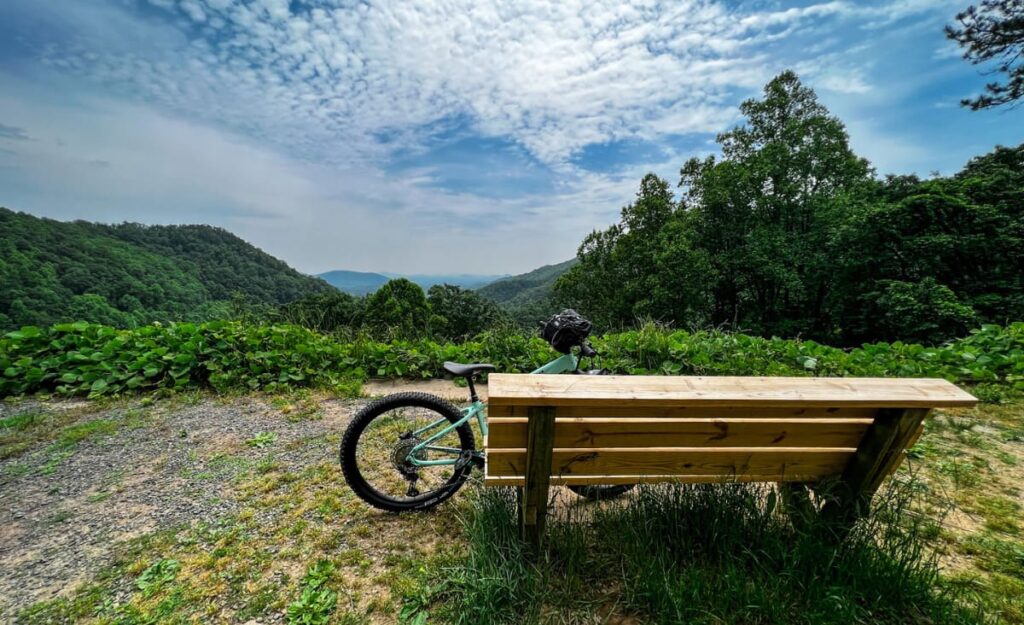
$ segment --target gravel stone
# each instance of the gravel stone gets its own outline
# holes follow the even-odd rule
[[[96,435],[80,442],[56,464],[52,442],[45,442],[0,463],[0,622],[9,622],[17,611],[36,602],[68,594],[114,559],[118,546],[135,537],[188,524],[211,522],[238,510],[228,484],[244,469],[270,454],[290,472],[327,460],[336,461],[337,448],[325,436],[340,435],[361,401],[323,400],[319,418],[294,420],[263,398],[245,397],[230,399],[207,397],[190,405],[175,399],[144,406],[138,401],[86,414],[76,423],[85,423],[94,419],[114,419],[119,425],[111,435]],[[83,407],[84,401],[0,403],[0,419],[28,411],[59,413]],[[261,431],[278,435],[273,444],[261,450],[245,443]]]

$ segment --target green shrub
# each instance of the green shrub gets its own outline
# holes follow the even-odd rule
[[[492,362],[503,372],[528,372],[557,356],[543,340],[513,332],[489,331],[463,343],[439,343],[428,339],[380,341],[361,336],[345,341],[288,324],[263,325],[232,321],[156,324],[126,331],[84,322],[60,324],[45,329],[29,326],[0,337],[0,396],[45,393],[96,397],[134,392],[193,389],[273,391],[307,387],[341,389],[347,394],[359,389],[357,381],[366,377],[430,378],[441,375],[444,360]],[[956,382],[997,384],[1024,389],[1024,321],[1004,327],[987,325],[954,342],[936,348],[898,342],[869,344],[848,351],[808,341],[769,339],[731,333],[670,331],[653,326],[594,338],[599,366],[621,374],[942,377]]]

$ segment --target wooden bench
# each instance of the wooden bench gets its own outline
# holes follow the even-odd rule
[[[884,478],[894,471],[923,430],[923,420],[933,407],[975,406],[977,399],[943,379],[931,379],[537,375],[491,374],[489,378],[489,408],[485,484],[521,486],[520,517],[523,539],[538,545],[543,535],[550,485],[625,484],[664,482],[775,482],[793,485],[812,484],[827,480],[839,485],[833,505],[842,517],[864,510]]]

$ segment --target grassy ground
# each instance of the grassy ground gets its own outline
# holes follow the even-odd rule
[[[612,505],[582,505],[565,493],[545,551],[528,566],[513,535],[514,521],[511,494],[473,486],[434,513],[396,516],[370,511],[343,485],[334,455],[341,426],[357,404],[338,403],[336,414],[321,414],[321,397],[306,395],[257,399],[194,396],[189,399],[112,405],[82,404],[69,411],[43,406],[0,419],[0,477],[11,489],[39,482],[51,490],[79,471],[77,463],[125,440],[179,437],[184,416],[230,410],[243,424],[258,407],[260,419],[231,446],[181,446],[182,461],[164,460],[187,488],[205,485],[230,505],[199,521],[184,519],[115,541],[110,558],[55,598],[0,614],[0,620],[22,623],[468,623],[587,623],[992,622],[1024,623],[1024,541],[1020,511],[1024,495],[1024,403],[988,390],[988,402],[973,410],[942,411],[930,423],[873,524],[836,551],[815,531],[795,531],[764,491],[744,488],[651,489]],[[108,469],[76,504],[47,515],[54,528],[84,518],[90,508],[101,517],[115,511],[131,482]]]

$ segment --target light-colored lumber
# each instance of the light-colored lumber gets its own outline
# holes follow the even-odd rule
[[[627,402],[606,406],[594,405],[578,406],[568,405],[555,407],[557,418],[612,418],[621,419],[644,418],[686,418],[731,419],[844,418],[873,418],[877,411],[875,407],[812,407],[797,405],[786,407],[768,407],[754,406],[732,407],[672,406],[642,406]],[[497,404],[488,406],[488,418],[526,417],[528,405]]]
[[[766,481],[785,481],[792,475],[820,477],[838,474],[848,462],[855,448],[825,448],[819,449],[787,448],[766,450],[762,448],[625,448],[574,449],[555,448],[551,455],[551,476],[582,475],[698,475],[719,476],[724,480],[737,475],[759,475]],[[491,476],[523,476],[527,471],[527,449],[490,449],[488,453],[488,468]]]
[[[924,421],[930,411],[926,409],[909,409],[902,412],[898,418],[897,432],[889,447],[884,451],[881,465],[864,485],[862,495],[870,498],[879,487],[885,478],[898,468],[906,456],[906,452],[918,436]]]
[[[555,419],[553,410],[548,407],[535,407],[530,410],[527,427],[527,438],[528,448],[521,453],[522,468],[520,472],[524,477],[523,489],[521,493],[519,514],[522,539],[535,548],[539,547],[544,534],[546,521],[549,487],[553,456],[552,447]]]
[[[841,489],[837,494],[838,498],[826,504],[822,511],[827,517],[847,521],[866,513],[870,501],[879,485],[901,460],[907,444],[914,435],[927,413],[928,409],[882,409],[869,428],[857,449],[842,472],[839,482]]]
[[[550,485],[614,485],[637,484],[672,483],[709,483],[713,484],[724,483],[783,482],[803,482],[820,479],[821,476],[792,474],[786,476],[782,479],[767,479],[762,475],[738,475],[725,477],[713,475],[621,475],[587,476],[579,475],[551,476]],[[484,481],[485,486],[523,486],[524,479],[520,476],[485,476]]]
[[[902,451],[898,462],[891,463],[887,475],[890,476],[898,469],[904,459],[907,457],[909,450],[913,448],[923,434],[925,428],[923,420],[918,426],[916,430]]]
[[[625,420],[610,418],[583,419],[579,418],[555,418],[554,446],[559,448],[638,447],[856,447],[873,419],[661,419],[639,418]],[[527,439],[527,418],[489,418],[488,448],[525,448]]]
[[[491,405],[578,406],[598,406],[631,405],[635,407],[666,406],[737,406],[784,407],[798,405],[805,407],[856,407],[897,408],[973,406],[978,400],[946,380],[926,378],[811,378],[787,377],[616,376],[506,374],[490,374],[489,379],[489,400]]]

